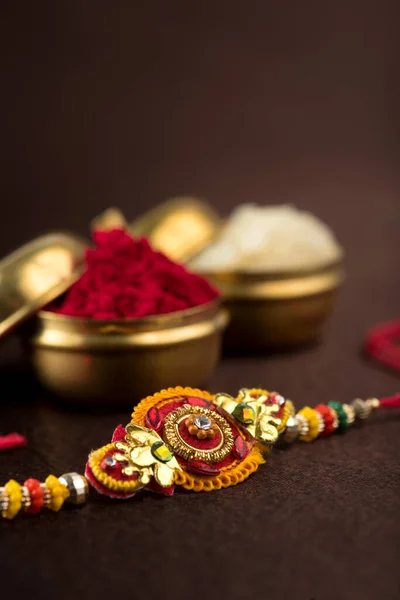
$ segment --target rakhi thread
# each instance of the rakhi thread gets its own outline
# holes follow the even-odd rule
[[[90,453],[85,476],[70,472],[58,478],[50,474],[44,482],[31,478],[22,485],[12,479],[0,488],[0,509],[3,518],[11,520],[19,513],[38,514],[44,508],[57,512],[67,501],[78,506],[84,504],[88,497],[88,480],[98,492],[113,498],[128,499],[143,488],[172,496],[175,484],[195,492],[216,490],[241,483],[264,462],[263,456],[277,440],[286,445],[298,440],[309,443],[320,437],[347,431],[357,420],[365,420],[379,407],[386,409],[400,408],[400,393],[384,398],[356,399],[347,405],[332,401],[315,407],[304,407],[296,413],[293,403],[277,393],[255,388],[241,390],[235,398],[226,394],[213,394],[195,389],[178,387],[162,391],[145,399],[134,409],[131,422],[126,427],[118,426],[110,443]],[[220,450],[228,442],[228,454],[213,450],[214,441]],[[216,458],[202,460],[207,451]],[[167,417],[169,429],[161,435]]]
[[[364,346],[365,351],[371,358],[392,369],[400,371],[400,320],[392,320],[372,327],[368,332],[365,339]]]
[[[11,433],[6,435],[0,436],[0,451],[19,447],[23,447],[27,445],[27,441],[25,437],[17,433]]]

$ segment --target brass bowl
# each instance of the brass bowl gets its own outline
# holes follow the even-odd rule
[[[30,360],[37,377],[44,387],[56,394],[71,401],[132,405],[137,400],[160,389],[178,385],[200,387],[204,385],[219,360],[222,334],[228,320],[227,311],[221,308],[219,302],[213,302],[196,308],[164,315],[134,320],[104,321],[68,317],[45,311],[39,313],[32,324],[28,342]]]
[[[228,352],[248,352],[295,347],[312,341],[320,336],[324,324],[332,311],[336,294],[345,277],[341,262],[336,262],[315,270],[280,273],[219,273],[205,275],[221,290],[225,305],[229,311],[231,319],[225,335],[225,345]]]

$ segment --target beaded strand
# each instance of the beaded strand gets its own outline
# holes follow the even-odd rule
[[[344,432],[358,420],[366,420],[377,407],[388,408],[400,408],[400,393],[386,398],[362,400],[357,398],[347,405],[332,401],[327,404],[319,404],[314,408],[307,406],[296,412],[293,404],[290,400],[285,401],[282,396],[275,394],[273,406],[275,415],[283,405],[279,418],[263,423],[266,429],[276,427],[274,441],[278,439],[287,444],[296,441],[311,442],[320,437],[324,438],[336,432]],[[3,518],[11,520],[19,513],[38,514],[44,508],[58,512],[66,501],[76,505],[84,504],[88,496],[88,481],[84,476],[76,473],[67,473],[58,478],[50,474],[43,483],[30,477],[22,486],[11,478],[0,490],[0,513]],[[247,457],[243,463],[242,477],[233,482],[224,474],[225,480],[219,479],[220,487],[209,487],[212,478],[206,480],[208,490],[202,482],[200,490],[196,478],[186,474],[188,484],[185,489],[210,491],[222,487],[228,487],[242,481],[263,462],[261,453],[255,448],[259,453],[260,461],[251,463]],[[103,479],[102,483],[105,490],[113,490],[110,484],[116,481],[102,472]],[[90,454],[91,458],[95,454],[114,447],[112,443]],[[235,400],[228,396],[228,403],[233,403],[232,417],[236,419],[235,410]],[[212,395],[197,390],[196,393],[206,395],[207,401],[212,400]],[[252,390],[259,393],[265,401],[264,390]],[[127,481],[122,481],[122,486],[133,485]],[[256,395],[250,396],[250,404],[254,401]],[[260,415],[269,419],[268,414],[265,412]],[[181,476],[182,471],[178,471],[177,477]],[[106,481],[104,477],[110,478],[111,482]],[[145,402],[154,398],[149,397]],[[265,409],[265,404],[261,406]]]
[[[83,476],[76,473],[67,473],[58,478],[53,475],[49,475],[44,483],[32,478],[28,479],[22,486],[14,480],[10,480],[2,487],[0,487],[0,511],[3,518],[11,520],[21,511],[28,514],[38,514],[43,507],[47,508],[55,512],[59,512],[66,500],[75,505],[83,504],[86,500],[88,495],[88,485],[86,480]]]
[[[282,435],[282,441],[285,443],[291,443],[297,440],[305,442],[311,442],[320,437],[326,437],[336,432],[344,432],[358,420],[363,420],[369,417],[373,410],[379,407],[381,403],[378,399],[374,398],[365,401],[357,398],[350,404],[343,404],[332,401],[327,404],[320,404],[313,408],[307,406],[302,408],[295,416],[288,419],[285,430]]]

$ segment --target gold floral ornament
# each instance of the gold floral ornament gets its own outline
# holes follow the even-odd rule
[[[150,483],[152,476],[161,487],[166,488],[172,486],[174,482],[174,475],[177,470],[182,470],[174,456],[158,434],[153,430],[145,428],[133,423],[129,423],[126,428],[126,433],[125,442],[115,442],[115,448],[120,451],[115,453],[113,457],[116,461],[127,465],[122,468],[122,473],[128,477],[137,473],[140,481],[144,485]]]
[[[252,394],[252,390],[244,388],[239,391],[237,398],[221,393],[215,395],[213,399],[214,404],[218,406],[231,415],[244,426],[249,433],[256,439],[264,443],[272,444],[276,442],[279,434],[278,429],[281,424],[281,420],[276,414],[280,409],[279,404],[266,404],[268,397],[268,393],[262,394]]]

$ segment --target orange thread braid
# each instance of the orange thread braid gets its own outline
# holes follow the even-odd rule
[[[142,426],[145,426],[145,418],[148,410],[154,406],[161,407],[168,403],[169,401],[178,396],[193,396],[198,397],[212,402],[213,397],[209,392],[191,388],[178,386],[179,387],[165,389],[151,396],[149,396],[140,401],[138,405],[134,409],[132,415],[132,422]]]
[[[175,484],[181,486],[185,489],[197,492],[207,492],[236,485],[242,482],[250,476],[253,472],[257,471],[258,467],[265,462],[261,452],[258,447],[253,447],[248,456],[241,462],[236,461],[228,468],[222,471],[219,475],[213,476],[208,476],[194,475],[185,470],[175,472],[174,477]]]

